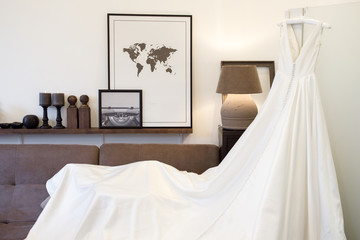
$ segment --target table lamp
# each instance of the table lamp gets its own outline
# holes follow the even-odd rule
[[[262,90],[257,70],[256,65],[222,65],[221,72],[216,92],[224,94],[228,94],[221,108],[221,115],[222,127],[225,129],[232,129],[237,130],[242,129],[246,129],[254,119],[258,112],[257,106],[249,94],[260,93],[262,92]]]

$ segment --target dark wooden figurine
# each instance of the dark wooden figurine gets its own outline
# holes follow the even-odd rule
[[[79,127],[78,120],[78,108],[76,107],[77,97],[73,95],[72,95],[67,98],[69,99],[67,99],[70,105],[69,106],[67,109],[67,127],[71,129],[76,129]]]
[[[79,109],[79,128],[81,129],[85,129],[90,128],[91,121],[90,120],[90,109],[88,105],[87,104],[89,100],[89,97],[86,95],[81,95],[80,97],[80,101],[82,104]]]

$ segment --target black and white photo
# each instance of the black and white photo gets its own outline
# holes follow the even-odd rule
[[[99,128],[138,128],[142,127],[142,90],[99,90]]]

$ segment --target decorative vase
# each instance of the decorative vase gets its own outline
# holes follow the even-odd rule
[[[25,128],[29,129],[33,129],[38,127],[39,123],[39,118],[35,115],[28,115],[24,116],[23,120],[23,124],[25,127]]]

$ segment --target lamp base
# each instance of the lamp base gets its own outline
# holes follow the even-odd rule
[[[221,108],[221,113],[222,127],[225,129],[235,129],[233,130],[245,129],[249,126],[256,116],[258,112],[257,106],[249,94],[229,94],[223,104]]]

